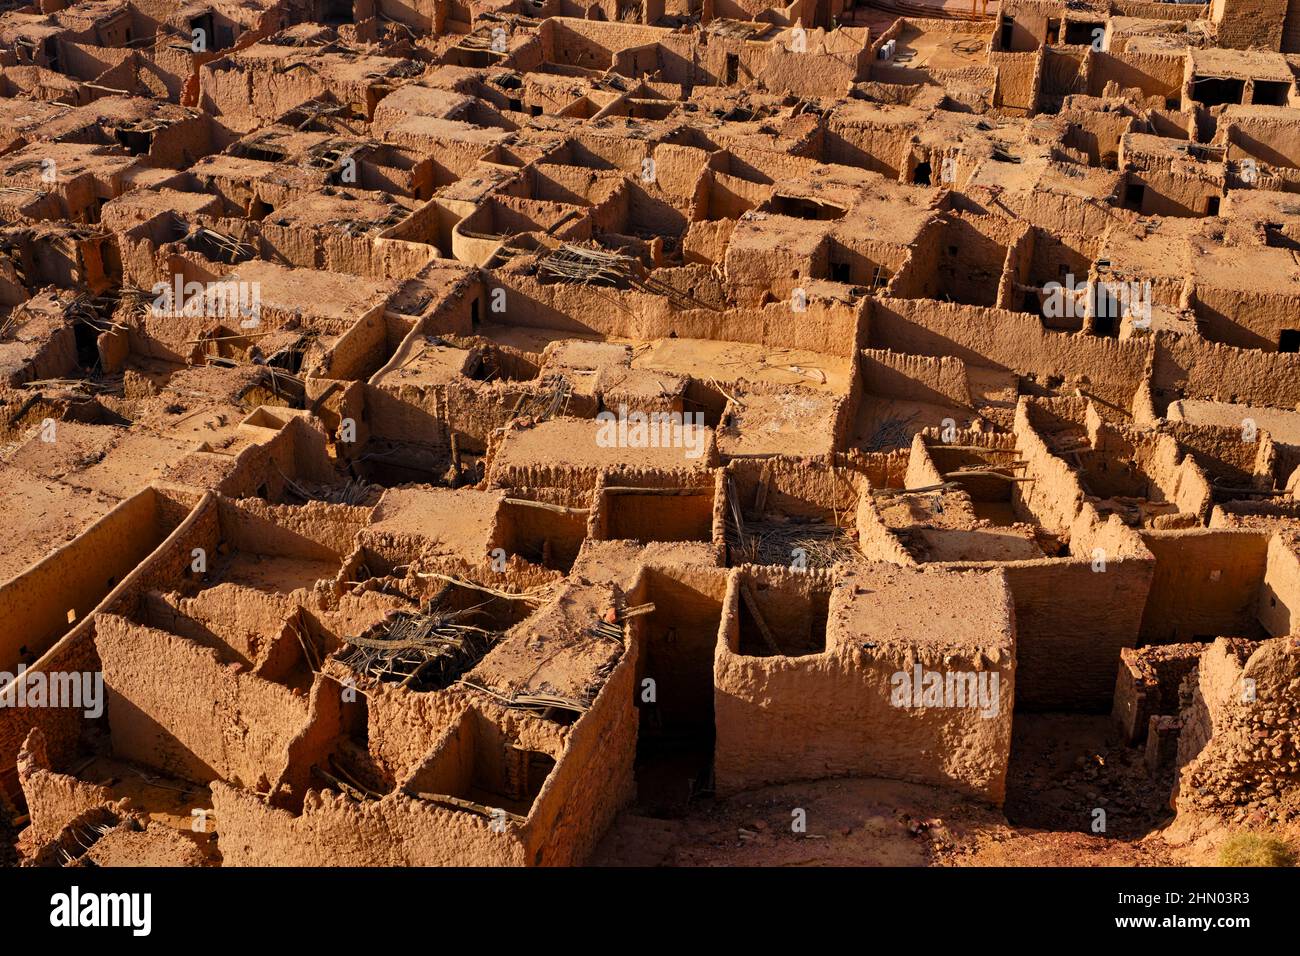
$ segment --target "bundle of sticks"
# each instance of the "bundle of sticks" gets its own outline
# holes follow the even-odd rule
[[[584,284],[615,286],[628,282],[633,278],[632,258],[621,254],[564,243],[554,252],[540,260],[538,268],[542,276],[559,280]]]
[[[728,522],[727,541],[734,563],[745,563],[790,566],[797,563],[804,568],[828,568],[839,562],[852,561],[857,554],[852,540],[844,529],[830,523],[786,517],[772,517],[757,521],[751,519],[738,529],[734,521]]]
[[[572,394],[572,384],[562,375],[544,382],[540,393],[520,395],[512,411],[511,419],[522,418],[531,418],[536,424],[553,417],[562,416],[567,412]]]
[[[394,613],[367,635],[351,638],[338,655],[339,661],[359,673],[364,673],[383,681],[422,691],[443,689],[476,664],[498,640],[500,634],[464,622],[478,609],[471,608],[455,612],[401,611]]]
[[[838,516],[829,522],[805,516],[769,515],[764,511],[768,487],[766,476],[760,483],[754,506],[755,515],[744,516],[734,481],[728,478],[727,497],[729,512],[726,528],[726,540],[733,564],[744,563],[812,568],[828,568],[841,561],[852,561],[858,553],[846,530],[838,525]]]
[[[869,452],[890,450],[901,447],[906,447],[910,442],[909,425],[916,418],[918,413],[914,413],[906,418],[900,417],[885,419],[863,446],[863,450]]]
[[[370,503],[382,489],[361,478],[350,478],[342,484],[319,484],[298,482],[290,478],[276,466],[285,484],[285,490],[305,503],[311,501],[321,501],[334,504],[353,505],[365,505]]]

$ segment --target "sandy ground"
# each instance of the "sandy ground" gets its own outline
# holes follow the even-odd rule
[[[1166,841],[1162,830],[1173,818],[1168,805],[1173,772],[1154,778],[1146,771],[1141,749],[1125,747],[1109,716],[1018,714],[1005,813],[938,788],[879,779],[844,779],[774,786],[717,799],[699,797],[670,819],[656,807],[634,807],[620,816],[591,861],[604,866],[1154,866],[1212,862]],[[1093,833],[1096,807],[1106,810],[1106,833]],[[804,831],[794,829],[799,809],[806,824]]]
[[[1178,865],[1182,862],[1158,835],[1135,841],[1009,825],[999,812],[938,789],[879,779],[849,779],[768,787],[721,800],[697,802],[683,819],[658,819],[629,812],[620,816],[591,860],[597,866],[1145,866]],[[806,811],[806,832],[794,832],[795,810]]]

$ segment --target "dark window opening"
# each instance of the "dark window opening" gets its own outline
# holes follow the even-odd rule
[[[354,16],[352,0],[324,0],[323,7],[323,20],[326,24],[333,25],[354,22]]]
[[[1292,329],[1283,329],[1279,332],[1277,352],[1290,353],[1296,353],[1300,352],[1300,330]]]
[[[849,263],[845,262],[830,262],[830,277],[831,281],[847,284],[851,282],[851,268]]]
[[[148,154],[151,146],[152,138],[152,133],[120,128],[114,132],[116,141],[132,156],[142,156]]]
[[[931,184],[931,176],[932,172],[931,163],[923,161],[917,164],[913,172],[913,176],[912,180],[913,184],[927,186]]]
[[[74,336],[76,347],[78,365],[85,370],[93,370],[98,366],[100,359],[98,345],[99,330],[93,325],[87,322],[76,322],[74,326]]]
[[[1004,50],[1010,50],[1012,46],[1012,42],[1014,29],[1014,21],[1012,17],[1008,15],[1003,15],[1001,23],[1000,40],[1000,47]]]
[[[728,85],[734,84],[738,81],[739,63],[739,58],[737,54],[727,54],[725,62],[724,79],[724,83]]]
[[[1112,292],[1109,283],[1102,282],[1089,283],[1088,298],[1090,307],[1092,331],[1096,336],[1117,336],[1119,329],[1119,322],[1123,312],[1120,301]]]
[[[1119,329],[1119,324],[1124,311],[1119,299],[1114,293],[1110,284],[1106,282],[1090,283],[1089,298],[1091,309],[1093,334],[1100,336],[1117,336]]]
[[[1207,107],[1228,104],[1242,104],[1245,86],[1245,79],[1194,77],[1192,83],[1192,99]]]
[[[1098,336],[1109,337],[1115,337],[1118,333],[1118,317],[1113,315],[1100,315],[1094,316],[1093,329],[1094,334]]]
[[[1129,183],[1125,185],[1124,202],[1124,207],[1136,211],[1140,211],[1144,202],[1145,186],[1141,183]]]
[[[1056,45],[1060,43],[1060,33],[1061,21],[1058,19],[1051,19],[1047,20],[1046,40],[1047,45]]]
[[[1105,24],[1100,22],[1078,21],[1067,21],[1065,25],[1065,45],[1076,45],[1091,46],[1099,35],[1096,31],[1100,30],[1104,31]]]
[[[190,19],[191,43],[197,38],[201,42],[203,50],[194,52],[212,51],[215,47],[214,17],[209,13]]]
[[[1216,196],[1212,196],[1206,198],[1205,209],[1206,216],[1215,216],[1219,215],[1220,205],[1220,197]]]
[[[847,210],[841,207],[802,197],[794,197],[777,194],[772,199],[770,205],[771,211],[777,214],[806,220],[825,221],[833,221],[841,219],[846,215]]]
[[[47,65],[49,69],[56,72],[60,72],[60,63],[58,42],[57,38],[49,37],[44,42],[44,52]]]
[[[1287,106],[1289,100],[1291,88],[1291,84],[1287,82],[1265,81],[1256,80],[1253,85],[1252,103],[1260,105]]]
[[[471,303],[470,314],[471,326],[477,328],[480,323],[480,300],[476,296]]]

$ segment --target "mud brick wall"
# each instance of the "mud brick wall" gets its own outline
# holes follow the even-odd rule
[[[1219,46],[1238,49],[1258,49],[1276,51],[1281,49],[1284,22],[1288,8],[1287,0],[1210,0],[1210,18],[1215,26],[1216,38]]]
[[[951,355],[969,364],[1033,370],[1043,377],[1054,375],[1069,376],[1082,366],[1089,369],[1090,389],[1105,400],[1127,408],[1147,369],[1148,345],[1063,335],[1045,331],[1037,316],[979,307],[916,300],[872,299],[868,320],[871,347],[931,356]]]
[[[1248,530],[1193,529],[1166,531],[1142,531],[1143,542],[1156,557],[1156,568],[1142,624],[1141,635],[1142,642],[1163,643],[1256,633],[1256,607],[1265,572],[1269,533]]]
[[[1206,645],[1191,643],[1121,650],[1112,715],[1121,727],[1129,744],[1137,744],[1146,737],[1150,718],[1159,715],[1176,716],[1180,709],[1179,691],[1183,681],[1195,668]]]
[[[1300,554],[1297,550],[1297,537],[1295,532],[1284,532],[1272,536],[1268,543],[1264,580],[1260,591],[1257,615],[1260,623],[1271,636],[1279,636],[1292,633],[1297,629],[1294,623],[1300,610]]]
[[[1141,612],[1154,569],[1151,561],[1138,558],[1109,559],[1104,575],[1097,575],[1090,560],[1017,562],[1006,567],[1007,580],[1015,601],[1018,640],[1017,707],[1028,710],[1106,712],[1111,707],[1116,663],[1121,648],[1136,643]]]
[[[95,641],[103,666],[115,755],[203,783],[222,778],[237,785],[257,787],[280,778],[288,761],[288,743],[302,732],[309,719],[308,699],[293,695],[288,688],[236,670],[220,661],[214,650],[158,630],[137,625],[114,615],[98,616]],[[228,728],[228,732],[213,734],[213,726]],[[206,701],[203,708],[193,707],[194,700]]]
[[[1011,705],[1015,692],[1014,632],[1010,599],[999,573],[963,575],[967,602],[1000,622],[974,644],[945,641],[942,634],[927,633],[924,644],[892,639],[887,630],[863,633],[845,617],[853,586],[832,590],[825,651],[800,657],[757,657],[739,654],[740,572],[732,572],[724,605],[726,615],[714,665],[716,728],[715,780],[720,794],[773,783],[851,774],[887,777],[944,786],[995,804],[1002,802],[1010,747]],[[927,670],[988,671],[998,673],[1000,702],[995,715],[987,718],[973,708],[902,708],[891,703],[894,674],[911,671],[918,665]],[[810,587],[810,576],[780,569],[763,575],[774,585],[796,592]],[[907,581],[920,581],[925,575],[913,572],[889,581],[901,592]],[[876,585],[869,575],[862,582],[868,595]],[[777,600],[764,605],[769,616],[778,610]]]
[[[1202,654],[1188,704],[1182,712],[1183,728],[1178,747],[1179,778],[1176,794],[1178,808],[1241,818],[1252,806],[1267,805],[1284,819],[1300,813],[1300,742],[1296,729],[1300,713],[1300,700],[1293,691],[1300,676],[1300,646],[1294,637],[1281,637],[1259,642],[1217,640]]]

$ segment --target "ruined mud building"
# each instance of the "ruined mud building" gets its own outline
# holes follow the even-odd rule
[[[0,490],[6,522],[0,593],[0,671],[22,672],[0,712],[0,780],[25,860],[43,863],[565,864],[583,861],[623,806],[847,774],[934,784],[1000,806],[1020,715],[1114,712],[1132,741],[1168,761],[1180,813],[1232,813],[1248,800],[1294,809],[1300,768],[1294,732],[1300,598],[1300,3],[1007,0],[999,6],[629,0],[44,1],[0,13]],[[995,709],[897,706],[890,683],[915,669],[998,674]],[[41,674],[103,672],[106,713],[15,705],[19,685]],[[601,441],[603,412],[700,415],[697,446]],[[257,311],[159,308],[157,288],[257,289]]]

